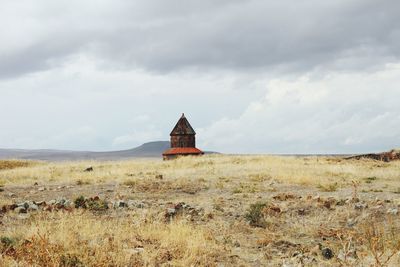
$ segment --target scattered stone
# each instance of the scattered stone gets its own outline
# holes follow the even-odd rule
[[[368,208],[368,204],[363,202],[359,202],[355,204],[354,207],[356,210],[360,210]]]
[[[16,197],[16,194],[12,193],[8,193],[8,196],[13,198]]]
[[[29,203],[28,202],[25,202],[17,204],[17,207],[24,207],[26,209],[30,208],[29,207]]]
[[[342,199],[340,201],[339,199],[336,203],[337,206],[344,206],[346,204],[346,200]]]
[[[56,200],[50,201],[51,203],[55,203],[53,204],[52,204],[56,210],[67,210],[71,209],[72,205],[72,202],[69,200],[62,197]]]
[[[398,209],[396,208],[390,208],[387,210],[387,214],[394,215],[398,215]]]
[[[351,227],[355,226],[358,222],[358,219],[356,218],[351,218],[347,220],[347,227]]]
[[[330,210],[334,209],[333,207],[337,202],[337,200],[333,198],[328,198],[328,199],[323,201],[323,206],[328,209]]]
[[[172,216],[176,215],[177,211],[175,208],[168,208],[166,212],[166,217],[174,217]]]
[[[63,186],[58,186],[57,189],[64,189],[65,188],[64,184]]]
[[[38,191],[45,191],[47,189],[45,187],[42,187],[38,188]]]
[[[135,251],[138,253],[142,253],[146,250],[144,248],[140,247],[136,248],[134,248],[134,252]]]
[[[332,259],[334,255],[333,251],[329,248],[323,248],[321,252],[323,257],[328,260]]]
[[[35,204],[34,203],[30,203],[28,209],[26,210],[31,211],[38,211],[39,209],[39,207]]]
[[[46,202],[44,201],[39,201],[37,202],[33,202],[38,206],[46,205]]]
[[[286,200],[298,198],[297,196],[289,193],[280,193],[282,194],[275,195],[273,198],[273,199],[281,201],[286,201]]]
[[[129,200],[127,203],[128,208],[132,208],[132,209],[136,208],[140,208],[141,209],[145,207],[145,204],[144,203],[139,201]]]
[[[23,206],[19,206],[17,207],[13,210],[17,213],[27,213],[27,209]]]
[[[113,207],[116,208],[121,208],[128,207],[128,205],[125,201],[121,200],[117,200],[119,201],[114,202]]]
[[[140,248],[125,249],[124,250],[126,253],[132,255],[139,254],[144,252],[144,248],[138,247]]]
[[[180,202],[180,203],[173,205],[169,205],[166,210],[164,214],[165,219],[169,220],[178,215],[186,215],[186,218],[191,220],[192,221],[196,219],[200,219],[200,217],[204,215],[204,209],[202,208],[196,208],[190,206],[190,205],[183,203],[185,202]]]

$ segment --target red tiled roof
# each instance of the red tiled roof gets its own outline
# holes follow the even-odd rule
[[[203,154],[205,153],[196,148],[192,147],[178,147],[176,148],[171,148],[165,151],[164,151],[163,155],[171,155],[188,154]]]

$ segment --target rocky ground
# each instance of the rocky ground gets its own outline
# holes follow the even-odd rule
[[[370,161],[366,168],[376,176],[363,176],[342,186],[330,182],[326,184],[296,184],[273,178],[269,175],[254,175],[243,180],[219,175],[204,178],[200,175],[194,179],[172,179],[158,172],[145,179],[131,179],[120,181],[85,182],[81,180],[44,183],[39,180],[30,184],[6,184],[0,187],[0,219],[1,257],[9,264],[19,262],[20,266],[43,265],[43,261],[53,261],[52,266],[105,266],[112,261],[114,266],[333,266],[400,266],[400,195],[395,186],[397,165],[381,165]],[[95,244],[90,240],[97,236],[112,238],[114,254],[106,257],[107,251],[97,252],[98,246],[108,246],[110,241],[97,240]],[[43,246],[43,241],[37,243],[37,238],[48,235],[48,243],[39,256],[32,252],[32,245]],[[60,244],[57,231],[65,232],[69,236],[80,236],[69,241],[74,245]],[[94,233],[90,232],[89,224],[98,224]],[[390,175],[390,180],[383,180],[384,175]],[[164,231],[153,235],[159,227]],[[27,252],[35,254],[34,258],[27,256]],[[140,232],[147,227],[154,230]],[[64,226],[73,223],[79,226]],[[51,256],[45,254],[52,249]],[[203,235],[194,237],[198,232]],[[341,176],[345,175],[341,167]],[[334,177],[338,176],[330,169]]]
[[[150,194],[139,192],[135,193],[130,186],[114,184],[90,185],[63,185],[46,186],[42,185],[22,186],[6,186],[1,193],[2,197],[13,203],[1,206],[0,227],[2,233],[8,228],[22,223],[38,213],[49,212],[74,212],[80,210],[99,212],[96,216],[101,219],[112,214],[145,214],[150,212],[158,215],[157,219],[166,223],[178,219],[205,226],[210,229],[215,239],[222,245],[225,256],[215,260],[217,266],[241,265],[246,266],[335,266],[346,265],[359,266],[366,261],[366,266],[375,262],[374,256],[365,245],[369,240],[360,240],[368,231],[368,224],[373,223],[379,225],[391,221],[397,221],[392,227],[398,227],[400,198],[398,194],[356,193],[348,189],[335,192],[322,192],[309,187],[280,184],[273,192],[248,194],[244,193],[231,194],[222,190],[213,190],[205,189],[194,194],[176,191],[165,194]],[[396,266],[399,262],[393,258],[389,265]],[[389,255],[384,255],[382,261]]]

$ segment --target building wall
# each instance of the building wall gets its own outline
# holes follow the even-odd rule
[[[172,148],[179,147],[195,147],[195,135],[174,135],[172,136],[171,137],[171,146]]]

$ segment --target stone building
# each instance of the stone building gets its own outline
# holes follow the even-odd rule
[[[184,114],[182,114],[181,118],[180,118],[170,134],[170,138],[171,148],[163,152],[163,160],[172,159],[180,156],[195,155],[202,155],[205,153],[200,150],[196,148],[195,136],[196,134],[194,130],[186,118]]]

